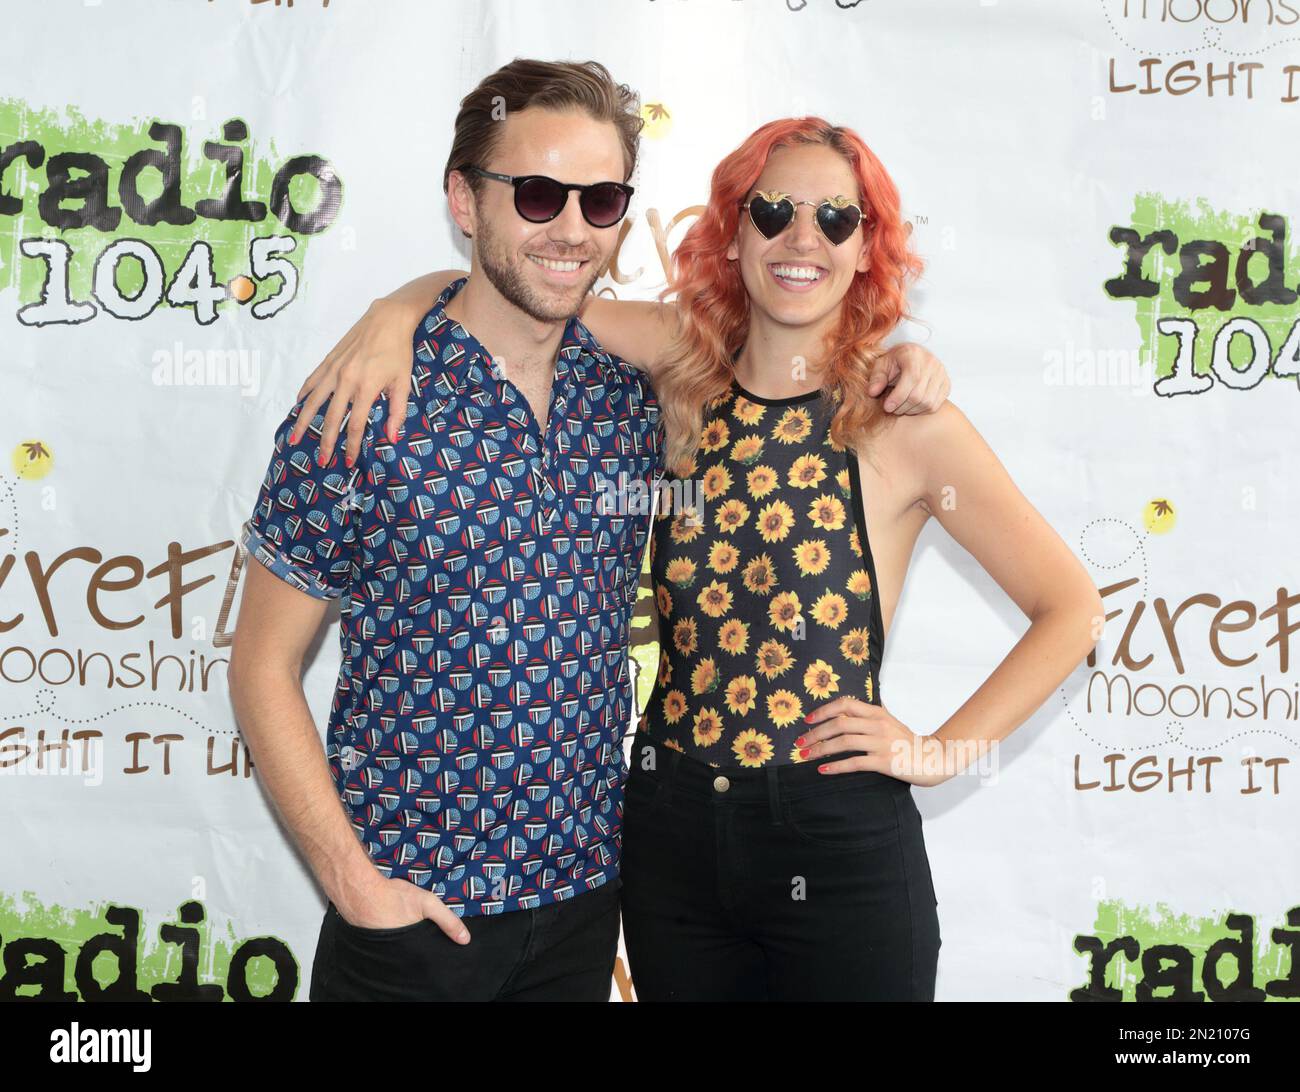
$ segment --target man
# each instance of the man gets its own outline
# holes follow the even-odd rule
[[[231,661],[231,693],[261,776],[329,897],[312,975],[312,999],[608,999],[618,936],[618,844],[624,764],[619,741],[628,719],[626,636],[648,524],[599,504],[605,478],[650,481],[658,460],[658,407],[643,373],[604,353],[574,315],[617,240],[618,220],[593,228],[575,192],[555,220],[537,225],[516,216],[511,187],[484,178],[476,196],[467,185],[454,188],[451,213],[475,242],[474,277],[447,289],[418,331],[411,405],[398,443],[385,439],[386,400],[375,405],[356,465],[313,461],[318,427],[290,446],[296,411],[279,427],[274,458],[242,539],[251,559]],[[633,171],[640,121],[632,95],[592,66],[533,64],[475,90],[458,117],[454,156],[500,164],[513,174],[546,173],[576,183],[623,183]],[[342,598],[341,666],[323,762],[297,674],[330,598]],[[546,258],[578,253],[590,257],[579,278]],[[482,108],[509,82],[506,120]],[[526,101],[544,90],[549,107],[528,109]],[[543,260],[512,259],[521,249]]]
[[[304,430],[297,405],[277,431],[276,450],[242,540],[251,557],[229,671],[237,715],[265,784],[330,900],[320,932],[310,991],[311,999],[608,999],[617,943],[624,733],[631,719],[626,642],[650,517],[603,504],[609,483],[650,485],[659,465],[659,409],[646,375],[601,349],[576,314],[617,242],[622,186],[633,173],[640,122],[635,96],[598,65],[515,61],[485,79],[462,103],[445,181],[451,214],[473,242],[472,276],[448,285],[417,331],[410,394],[400,429],[389,429],[393,400],[381,398],[365,421],[355,464],[321,451],[322,419],[313,414]],[[342,598],[340,667],[323,762],[298,672],[330,598]],[[522,216],[511,177],[541,174],[567,184],[559,214],[544,223]]]

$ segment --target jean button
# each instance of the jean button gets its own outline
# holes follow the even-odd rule
[[[714,778],[713,786],[715,790],[720,793],[728,791],[730,786],[729,780],[724,776],[718,776]]]

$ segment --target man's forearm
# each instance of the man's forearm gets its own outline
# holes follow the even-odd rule
[[[242,664],[238,676],[231,674],[231,693],[241,731],[252,753],[259,776],[328,897],[338,906],[347,907],[366,887],[381,878],[354,833],[340,801],[299,679],[278,667]]]

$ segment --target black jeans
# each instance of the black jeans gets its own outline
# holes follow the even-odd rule
[[[463,919],[472,939],[468,945],[456,944],[431,919],[390,929],[363,928],[347,923],[331,902],[327,907],[318,940],[309,993],[310,1001],[610,1001],[619,930],[619,881],[616,877],[601,887],[539,908]]]
[[[870,771],[822,776],[813,762],[764,768],[714,768],[661,745],[639,732],[635,736],[625,797],[622,859],[624,943],[638,1000],[933,1000],[940,939],[937,906],[919,815],[908,782]],[[643,768],[646,755],[653,755],[653,771]]]

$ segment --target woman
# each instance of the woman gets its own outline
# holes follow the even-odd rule
[[[756,131],[714,171],[708,205],[674,254],[673,306],[593,300],[582,316],[606,347],[652,346],[673,487],[656,516],[650,557],[662,648],[656,688],[634,739],[623,817],[623,920],[631,973],[640,999],[932,999],[940,938],[934,889],[912,786],[939,785],[1023,723],[1092,648],[1100,635],[1101,600],[1080,563],[1020,492],[966,417],[949,402],[933,413],[887,417],[868,378],[882,341],[905,314],[904,284],[922,265],[908,249],[896,188],[875,156],[854,132],[808,117],[772,122]],[[932,734],[916,734],[882,706],[879,675],[884,643],[916,539],[931,514],[973,555],[1032,621],[1024,636],[966,703]],[[392,353],[399,383],[409,366],[409,331],[424,310],[414,306]],[[372,389],[394,382],[392,375],[374,368]],[[430,278],[410,293],[428,306]],[[374,329],[353,329],[353,341],[377,338]]]

